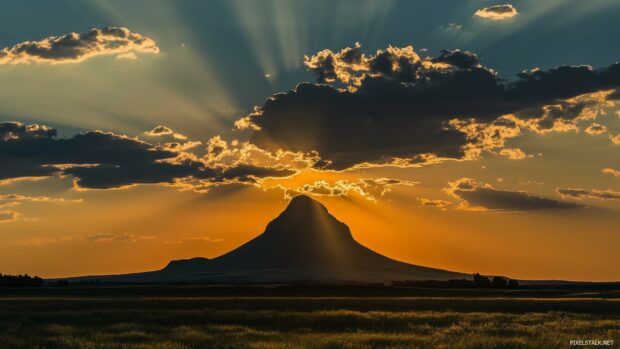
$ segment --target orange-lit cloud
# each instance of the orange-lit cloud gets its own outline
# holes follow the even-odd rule
[[[617,135],[609,135],[609,138],[612,143],[616,145],[620,145],[620,134],[615,134]]]
[[[341,180],[331,183],[325,180],[321,180],[311,183],[296,187],[289,188],[282,186],[285,193],[285,198],[291,198],[301,194],[321,197],[322,196],[335,197],[356,194],[370,201],[376,201],[380,197],[391,191],[394,186],[412,186],[417,184],[416,182],[403,180],[384,178],[371,179],[367,178],[363,178],[356,181]]]
[[[0,225],[1,223],[5,223],[12,222],[18,220],[20,215],[18,212],[12,211],[6,210],[8,211],[0,211]]]
[[[218,243],[223,241],[224,240],[220,238],[202,237],[191,237],[189,238],[183,238],[173,241],[168,241],[165,243],[186,244],[195,244],[214,243]]]
[[[603,125],[597,123],[593,123],[587,127],[584,132],[591,135],[602,135],[606,133],[607,133],[607,127]]]
[[[615,177],[620,177],[620,170],[618,170],[610,168],[605,168],[601,170],[603,174],[607,174],[611,175]]]
[[[496,5],[480,9],[475,12],[474,16],[486,19],[495,20],[499,21],[500,20],[504,20],[512,18],[518,15],[518,13],[516,9],[513,5],[509,4],[502,5]]]
[[[121,58],[135,58],[135,53],[148,53],[155,54],[159,53],[159,47],[151,38],[130,31],[123,27],[108,27],[99,29],[96,28],[87,33],[72,33],[60,36],[53,36],[37,41],[27,41],[0,50],[0,65],[7,64],[33,64],[42,63],[53,64],[78,63],[96,56],[105,55],[115,55]]]
[[[144,132],[144,136],[145,135],[149,137],[153,137],[172,136],[174,139],[179,140],[187,140],[187,137],[179,133],[174,132],[173,130],[165,126],[159,125],[161,126],[157,126],[151,130]]]
[[[427,207],[434,207],[442,209],[444,209],[452,205],[452,202],[446,200],[434,199],[422,198],[418,198],[418,200],[422,206]]]
[[[67,200],[63,198],[55,198],[44,196],[29,196],[17,194],[0,194],[0,202],[24,202],[22,201],[31,202],[49,202],[54,203],[77,202],[81,202],[81,200]]]
[[[521,149],[517,148],[503,148],[499,153],[500,155],[505,156],[510,159],[513,160],[522,160],[528,158],[533,157],[533,155],[529,155],[522,151]]]

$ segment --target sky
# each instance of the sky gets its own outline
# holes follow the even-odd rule
[[[620,48],[613,36],[620,13],[617,0],[484,1],[256,0],[200,1],[118,0],[19,0],[0,3],[0,273],[26,273],[48,277],[123,273],[160,269],[172,259],[219,256],[260,234],[296,194],[312,195],[349,226],[355,238],[373,250],[405,262],[463,272],[502,275],[521,279],[620,280],[620,234]]]

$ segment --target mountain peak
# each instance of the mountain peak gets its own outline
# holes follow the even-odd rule
[[[291,199],[286,209],[276,218],[269,223],[263,233],[232,251],[213,259],[197,258],[172,262],[165,268],[159,271],[117,277],[121,280],[147,281],[152,280],[190,280],[224,282],[262,282],[310,280],[324,282],[353,281],[368,282],[417,279],[421,280],[463,278],[469,275],[412,265],[396,261],[375,252],[355,241],[347,225],[337,219],[319,202],[305,195],[300,195]]]
[[[305,211],[316,208],[321,208],[325,210],[327,209],[319,202],[306,195],[299,195],[292,198],[287,206],[286,211],[292,210],[295,211]]]
[[[330,224],[337,221],[328,211],[326,207],[319,202],[306,195],[298,195],[291,199],[285,210],[273,221],[270,224],[284,223],[288,227],[287,231],[294,226],[296,231],[309,231],[314,229],[323,230],[322,224]]]

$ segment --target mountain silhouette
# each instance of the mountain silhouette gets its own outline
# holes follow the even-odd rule
[[[103,277],[109,281],[134,281],[138,282],[159,281],[261,282],[389,282],[393,280],[441,280],[470,277],[470,275],[408,264],[391,259],[373,251],[357,242],[353,237],[347,225],[339,221],[320,203],[307,196],[301,195],[292,199],[287,207],[279,216],[269,223],[263,233],[241,246],[215,259],[199,258],[172,261],[162,270],[150,272]]]

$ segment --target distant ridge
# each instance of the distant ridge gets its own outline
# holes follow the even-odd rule
[[[301,195],[292,199],[286,209],[275,219],[269,223],[263,233],[239,247],[221,256],[211,259],[201,257],[189,259],[172,261],[163,269],[151,272],[96,277],[104,281],[133,282],[172,282],[176,281],[230,283],[299,282],[330,283],[355,282],[365,283],[374,282],[389,282],[393,280],[443,280],[459,278],[470,278],[471,275],[409,264],[391,259],[375,252],[357,242],[353,237],[347,225],[339,221],[320,203],[305,195]]]

